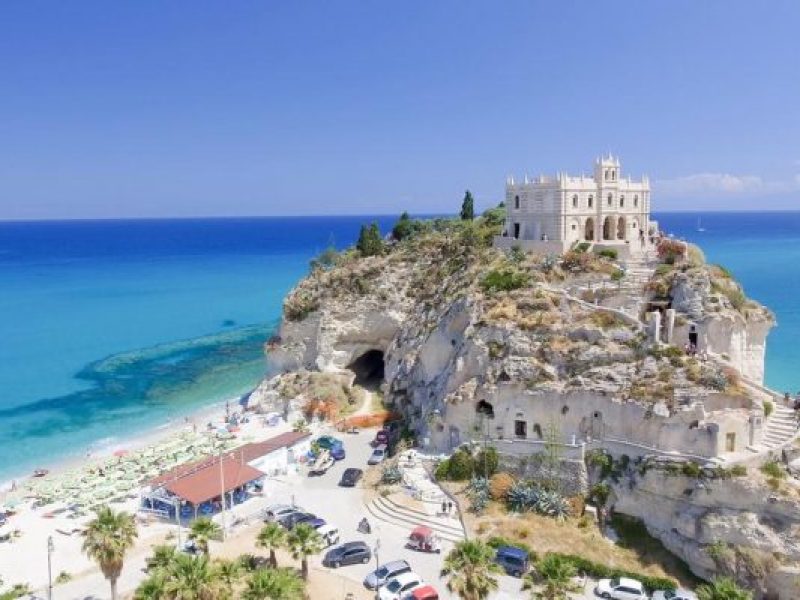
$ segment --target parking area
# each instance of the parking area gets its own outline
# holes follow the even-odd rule
[[[377,432],[373,430],[363,430],[356,434],[331,432],[345,443],[346,458],[337,462],[323,475],[310,477],[302,475],[289,478],[268,479],[265,486],[265,504],[294,503],[324,519],[340,529],[340,542],[363,541],[374,550],[378,546],[378,559],[381,564],[392,560],[405,559],[422,578],[438,590],[441,598],[451,598],[439,576],[443,558],[452,547],[452,543],[443,540],[441,554],[431,554],[414,551],[405,547],[412,526],[402,527],[378,520],[368,512],[365,503],[365,491],[360,484],[354,488],[339,487],[338,483],[345,469],[353,467],[366,471],[370,468],[380,469],[380,466],[368,467],[367,462],[372,452],[371,442]],[[336,569],[337,574],[360,583],[367,574],[376,568],[376,560],[374,554],[371,563],[345,566]],[[519,597],[520,581],[509,577],[503,577],[501,583],[502,597]],[[358,522],[366,516],[373,530],[367,535],[358,531]],[[323,569],[322,562],[322,556],[311,558],[312,567]]]

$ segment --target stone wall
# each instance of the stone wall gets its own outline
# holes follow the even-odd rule
[[[588,491],[588,477],[585,463],[579,460],[559,458],[554,465],[546,459],[546,454],[540,453],[523,456],[510,455],[499,451],[499,467],[501,471],[506,471],[522,479],[530,479],[537,482],[553,481],[558,490],[565,496],[587,495]]]

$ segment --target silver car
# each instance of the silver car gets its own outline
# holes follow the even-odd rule
[[[385,459],[386,455],[387,447],[384,443],[375,448],[372,454],[368,460],[368,465],[376,465],[380,463]]]
[[[277,521],[290,514],[297,512],[305,512],[301,507],[283,504],[276,504],[268,507],[263,511],[262,515],[265,522]]]
[[[364,580],[364,585],[369,589],[376,589],[379,585],[383,585],[387,581],[401,574],[410,572],[411,568],[408,562],[404,560],[397,560],[382,564],[377,570],[368,574]]]

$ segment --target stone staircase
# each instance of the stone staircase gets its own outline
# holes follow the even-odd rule
[[[780,447],[791,440],[796,435],[798,430],[797,421],[793,410],[779,404],[775,404],[773,411],[769,418],[765,421],[764,433],[760,445],[762,450],[772,450]]]
[[[381,521],[406,529],[410,532],[415,526],[422,525],[428,527],[436,533],[440,539],[456,543],[465,539],[465,534],[458,519],[435,516],[424,511],[401,505],[389,497],[380,496],[366,504],[367,511],[375,518]]]

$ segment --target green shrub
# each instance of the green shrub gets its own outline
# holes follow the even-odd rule
[[[612,281],[619,281],[623,279],[625,275],[625,271],[621,269],[616,269],[611,273],[611,277]]]
[[[618,257],[618,253],[616,249],[604,248],[597,252],[598,256],[612,260],[616,260]]]
[[[581,242],[575,246],[575,252],[584,253],[590,248],[591,244],[588,242]]]
[[[481,286],[486,292],[505,291],[509,291],[521,288],[527,285],[529,280],[527,275],[510,269],[495,269],[488,272],[481,281]]]
[[[694,462],[687,462],[682,465],[681,470],[682,474],[688,477],[699,477],[702,472],[702,468],[698,463]]]
[[[763,404],[764,415],[767,419],[774,411],[774,403],[771,401],[764,401]]]
[[[762,465],[760,468],[761,472],[769,477],[780,480],[784,478],[786,474],[781,464],[776,460],[770,460]]]
[[[491,477],[497,472],[499,463],[499,457],[496,448],[490,446],[485,449],[483,449],[478,453],[472,462],[472,468],[475,473],[487,478]]]
[[[561,557],[565,561],[573,565],[580,574],[596,578],[614,578],[625,577],[635,579],[641,582],[649,592],[656,590],[674,590],[678,586],[674,580],[667,578],[651,576],[639,573],[632,572],[622,569],[610,567],[592,561],[580,556],[560,553],[548,553],[548,555],[553,555]]]

